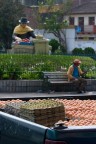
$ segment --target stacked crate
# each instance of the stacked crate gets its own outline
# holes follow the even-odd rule
[[[25,103],[25,101],[21,101],[19,102],[11,102],[7,104],[6,105],[4,110],[5,112],[19,117],[20,115],[20,106]]]
[[[52,126],[60,120],[65,120],[65,109],[63,103],[59,102],[55,101],[57,100],[48,99],[46,100],[31,100],[26,102],[26,101],[15,102],[11,102],[7,104],[6,105],[6,106],[4,111],[8,113],[22,118],[28,120],[42,125],[51,127]]]
[[[30,121],[35,122],[42,125],[46,126],[50,126],[49,127],[54,125],[54,124],[60,120],[64,120],[65,118],[65,112],[63,103],[58,102],[54,100],[39,100],[41,101],[37,100],[39,101],[35,101],[24,103],[26,104],[21,105],[20,110],[20,117],[26,119]]]

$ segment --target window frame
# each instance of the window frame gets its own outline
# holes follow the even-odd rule
[[[73,17],[69,17],[69,25],[75,25],[75,18]],[[72,20],[72,21],[71,22],[71,20]]]
[[[95,17],[93,15],[92,17],[88,17],[88,24],[91,25],[95,25]],[[92,19],[93,17],[93,21]]]

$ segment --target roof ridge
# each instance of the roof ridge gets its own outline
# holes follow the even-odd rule
[[[96,1],[93,1],[89,2],[85,2],[72,8],[72,10],[73,10],[77,8],[79,8],[90,3],[94,3],[95,2],[96,4]]]
[[[85,5],[91,3],[95,2],[96,4],[96,1],[91,1],[89,2],[85,2],[73,7],[72,10],[75,8],[77,8]]]

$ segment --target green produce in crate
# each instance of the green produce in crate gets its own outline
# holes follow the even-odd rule
[[[63,106],[63,104],[59,102],[57,102],[54,100],[44,100],[40,101],[42,100],[38,101],[36,100],[32,102],[27,102],[23,105],[21,105],[21,108],[31,109],[29,110],[33,109],[37,109],[42,108],[40,109],[44,108],[48,108],[52,107]]]
[[[35,100],[31,102],[30,101],[25,103],[26,104],[22,104],[20,107],[20,117],[21,117],[28,120],[41,124],[45,125],[46,126],[51,126],[53,125],[60,120],[64,120],[65,118],[65,111],[63,103],[48,99],[49,100]]]

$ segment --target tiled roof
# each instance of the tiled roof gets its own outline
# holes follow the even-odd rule
[[[91,2],[80,5],[72,9],[72,14],[96,14],[96,1],[92,2]],[[91,1],[92,0],[90,0],[90,1]]]
[[[72,9],[72,14],[96,14],[96,4],[96,0],[95,1],[95,2],[93,2],[90,0],[91,2],[88,3],[88,2],[84,4],[78,6]],[[34,29],[38,27],[39,26],[38,15],[38,7],[37,7],[33,9],[32,8],[32,7],[25,6],[25,9],[24,9],[26,17],[27,17],[30,22],[29,25]]]

